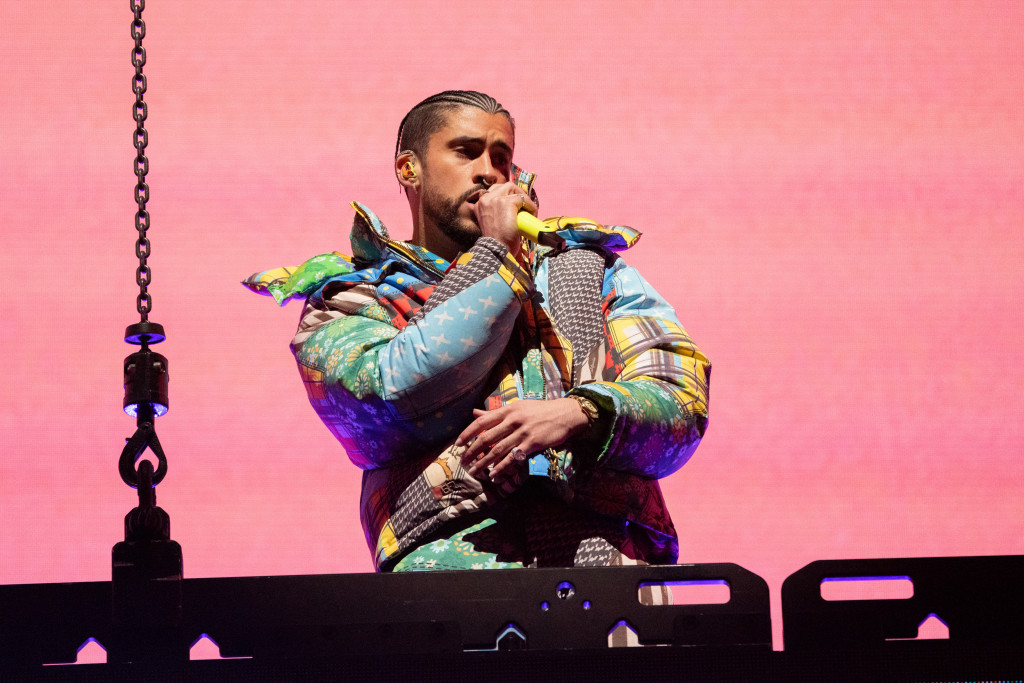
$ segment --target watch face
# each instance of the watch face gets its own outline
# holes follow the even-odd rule
[[[589,424],[593,424],[599,417],[599,410],[594,402],[584,397],[575,395],[570,397],[577,401],[586,417]]]

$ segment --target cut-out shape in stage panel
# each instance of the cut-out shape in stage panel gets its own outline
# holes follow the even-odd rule
[[[94,637],[89,637],[78,648],[75,662],[69,662],[57,664],[47,664],[44,666],[57,666],[87,664],[105,664],[107,661],[107,653],[105,648]]]
[[[697,580],[650,582],[641,583],[638,590],[638,599],[642,604],[652,606],[668,604],[673,605],[708,605],[727,604],[731,598],[731,591],[728,581],[719,578],[711,580]]]
[[[938,617],[935,613],[931,613],[919,624],[917,636],[913,638],[887,638],[886,641],[915,640],[949,640],[949,628],[945,621]]]
[[[892,600],[913,598],[914,592],[914,584],[909,576],[865,576],[863,577],[828,577],[821,580],[821,597],[827,601],[876,600]]]
[[[189,652],[189,660],[248,659],[252,657],[222,657],[219,644],[206,633],[202,633],[198,639],[192,643]]]

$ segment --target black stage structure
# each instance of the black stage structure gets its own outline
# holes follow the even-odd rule
[[[1020,589],[1024,556],[817,561],[789,576],[782,589],[785,650],[772,651],[768,586],[760,577],[734,564],[331,575],[190,579],[117,575],[109,582],[0,586],[0,680],[110,681],[115,680],[268,681],[291,680],[460,680],[841,681],[1006,681],[1024,679],[1024,590]],[[824,600],[821,593],[822,580],[881,576],[910,578],[915,594],[906,599]],[[723,582],[729,587],[729,601],[719,604],[646,606],[637,599],[640,584]],[[107,649],[107,664],[47,665],[74,662],[79,648],[92,637]],[[948,640],[911,641],[928,615],[937,615],[950,627]],[[608,648],[608,632],[624,620],[646,647]],[[205,635],[219,645],[223,660],[189,660],[189,647]]]

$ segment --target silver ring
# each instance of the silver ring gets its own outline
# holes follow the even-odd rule
[[[522,462],[526,460],[527,455],[520,447],[516,446],[510,452],[511,457],[518,462]]]

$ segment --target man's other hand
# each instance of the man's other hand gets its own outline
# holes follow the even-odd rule
[[[476,478],[483,471],[493,480],[500,480],[512,475],[513,469],[531,455],[561,444],[586,429],[588,421],[578,402],[569,397],[553,400],[518,400],[491,411],[474,410],[474,421],[458,436],[456,446],[468,446],[461,456],[463,466],[468,468],[468,473]]]

